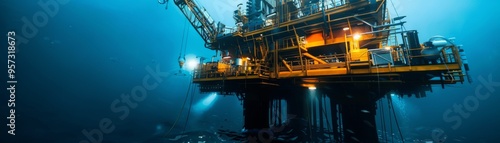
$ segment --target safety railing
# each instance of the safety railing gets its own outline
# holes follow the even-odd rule
[[[326,62],[326,64],[320,64],[311,59],[303,58],[303,63],[305,70],[325,69],[338,68],[342,68],[347,66],[345,60],[346,62],[346,54],[330,54],[326,55],[320,55],[316,57]],[[295,56],[284,60],[288,66],[293,70],[291,71],[301,71],[302,69],[300,62],[299,56]],[[285,66],[285,64],[284,63],[280,63],[279,66],[279,72],[285,72],[290,70]],[[289,60],[292,59],[294,60]]]
[[[281,39],[277,41],[278,45],[276,48],[277,48],[277,50],[289,48],[297,46],[298,44],[297,40],[295,36],[290,36],[288,37],[284,37]]]
[[[241,76],[258,75],[261,71],[261,69],[260,64],[258,64],[254,62],[250,62],[245,66],[226,63],[220,63],[214,64],[213,62],[207,64],[207,63],[200,65],[201,69],[198,69],[194,70],[194,74],[193,78],[196,79],[218,78],[236,77]],[[216,64],[226,64],[226,67],[220,67]]]
[[[410,60],[410,65],[423,64],[443,64],[460,63],[460,53],[458,53],[458,47],[454,46],[445,46],[445,47],[433,49],[426,47],[420,48],[416,48],[408,49],[407,53],[411,53],[406,57]],[[423,50],[434,50],[426,54],[411,55],[412,52],[416,51],[421,54]],[[419,60],[423,62],[417,63],[411,63],[411,61],[416,61],[414,60]]]

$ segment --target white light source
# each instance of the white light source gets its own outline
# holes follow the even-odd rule
[[[353,36],[354,40],[359,40],[361,37],[361,35],[359,34],[354,34]]]
[[[193,70],[197,68],[195,67],[197,67],[199,62],[198,61],[197,59],[188,59],[187,62],[187,66],[188,70]]]
[[[312,86],[307,88],[310,90],[316,90],[316,87]]]
[[[350,30],[348,29],[350,28],[346,27],[342,29],[344,30],[342,31],[345,31]]]
[[[199,60],[196,55],[192,54],[189,54],[185,56],[184,67],[186,68],[184,69],[190,71],[195,69],[198,68],[199,64]]]

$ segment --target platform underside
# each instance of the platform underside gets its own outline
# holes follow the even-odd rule
[[[193,82],[200,85],[201,92],[218,92],[224,94],[235,94],[239,92],[244,92],[245,87],[254,86],[278,86],[294,88],[299,87],[308,87],[313,86],[318,88],[350,84],[368,84],[376,86],[381,85],[385,88],[396,92],[400,91],[402,95],[418,95],[431,89],[420,91],[416,90],[412,91],[406,91],[403,89],[411,89],[417,87],[429,87],[433,84],[454,84],[465,81],[462,74],[450,74],[450,72],[461,73],[460,64],[452,63],[447,64],[430,65],[408,66],[391,66],[363,68],[356,69],[352,68],[349,70],[344,67],[336,67],[308,70],[304,72],[300,71],[284,71],[267,76],[256,74],[227,75],[215,73],[205,78],[194,78]],[[450,75],[443,76],[445,72]]]

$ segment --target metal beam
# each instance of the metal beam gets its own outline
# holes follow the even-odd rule
[[[327,62],[325,62],[325,61],[314,56],[308,53],[303,53],[303,55],[312,59],[322,64],[327,64]]]
[[[288,63],[283,59],[282,58],[282,62],[289,71],[292,72],[292,69]]]

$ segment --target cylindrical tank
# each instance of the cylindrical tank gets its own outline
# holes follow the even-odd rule
[[[416,48],[420,48],[420,44],[418,36],[418,32],[415,30],[411,30],[413,31],[408,31],[407,33],[408,47],[411,49]],[[419,53],[414,53],[417,54]]]
[[[435,41],[431,41],[433,46],[436,47],[442,47],[447,45],[449,43],[445,40],[433,40]]]
[[[432,60],[438,59],[440,56],[440,48],[438,47],[443,47],[447,45],[448,45],[448,41],[441,39],[437,40],[435,39],[431,39],[431,41],[428,41],[432,43],[432,47],[428,47],[424,48],[421,52],[422,55],[425,55],[425,59]]]
[[[410,56],[419,56],[421,53],[421,51],[417,49],[419,49],[421,48],[418,36],[418,32],[415,30],[411,30],[406,33],[407,48],[410,49]],[[412,58],[411,60],[411,64],[415,65],[419,65],[424,63],[423,62],[421,58]],[[416,49],[418,50],[415,50]]]

